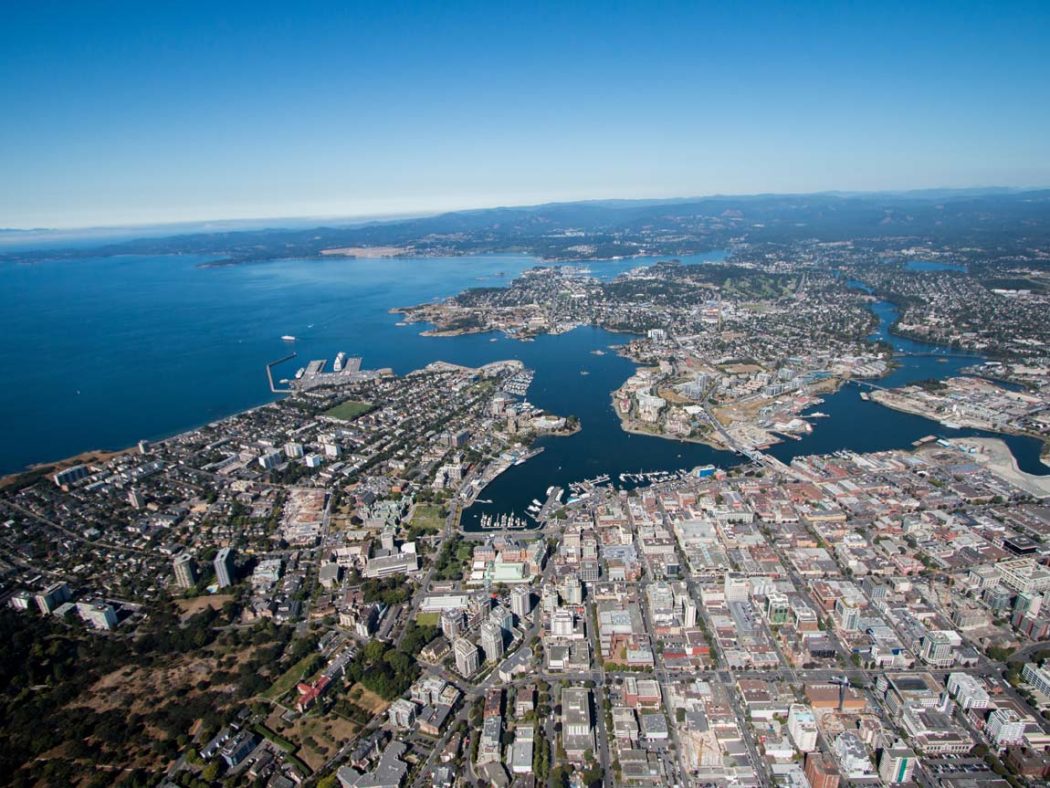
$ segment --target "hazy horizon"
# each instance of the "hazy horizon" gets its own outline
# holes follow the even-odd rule
[[[629,196],[581,198],[574,200],[553,200],[534,202],[468,205],[439,210],[423,210],[383,214],[357,214],[245,216],[221,216],[184,220],[92,225],[17,227],[0,225],[0,245],[11,239],[25,240],[28,236],[83,238],[90,236],[104,237],[136,232],[159,233],[180,230],[172,235],[246,230],[281,229],[303,226],[307,228],[328,223],[334,226],[395,222],[445,214],[493,210],[538,208],[549,205],[623,202],[676,203],[726,198],[794,197],[841,196],[845,198],[871,196],[927,197],[931,195],[960,196],[975,194],[1039,192],[1050,189],[1050,185],[1016,186],[985,185],[954,187],[929,186],[905,189],[862,190],[831,189],[806,192],[783,191],[727,192],[678,196],[633,197]]]

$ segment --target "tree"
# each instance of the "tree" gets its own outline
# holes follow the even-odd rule
[[[209,782],[214,782],[217,778],[219,776],[220,766],[219,762],[213,760],[202,770],[201,775],[203,779]]]

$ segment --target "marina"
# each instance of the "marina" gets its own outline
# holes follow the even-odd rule
[[[522,397],[526,396],[527,392],[533,381],[535,373],[532,369],[525,369],[511,377],[502,387],[504,392],[517,396]]]
[[[675,471],[660,471],[644,472],[640,471],[636,473],[621,473],[618,478],[621,483],[628,483],[639,484],[646,483],[650,484],[663,482],[682,477],[683,472]]]
[[[528,523],[525,519],[513,514],[504,514],[493,516],[486,514],[482,514],[480,521],[480,528],[487,530],[522,530],[529,527]]]

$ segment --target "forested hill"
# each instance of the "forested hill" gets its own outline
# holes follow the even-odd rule
[[[733,239],[766,244],[806,239],[861,242],[883,239],[974,245],[1006,252],[1050,244],[1050,190],[1020,192],[992,189],[988,191],[936,191],[895,194],[835,194],[734,196],[661,201],[597,201],[463,211],[421,218],[339,226],[231,230],[146,238],[96,246],[0,254],[0,261],[31,262],[43,259],[138,254],[196,254],[217,256],[216,264],[235,264],[291,257],[315,257],[326,250],[388,247],[387,254],[426,256],[511,252],[532,254],[548,260],[589,259],[642,255],[682,255],[726,247]]]

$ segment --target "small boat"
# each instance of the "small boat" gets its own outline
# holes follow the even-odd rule
[[[296,337],[292,335],[282,335],[281,340],[288,342],[294,342],[296,341]]]

